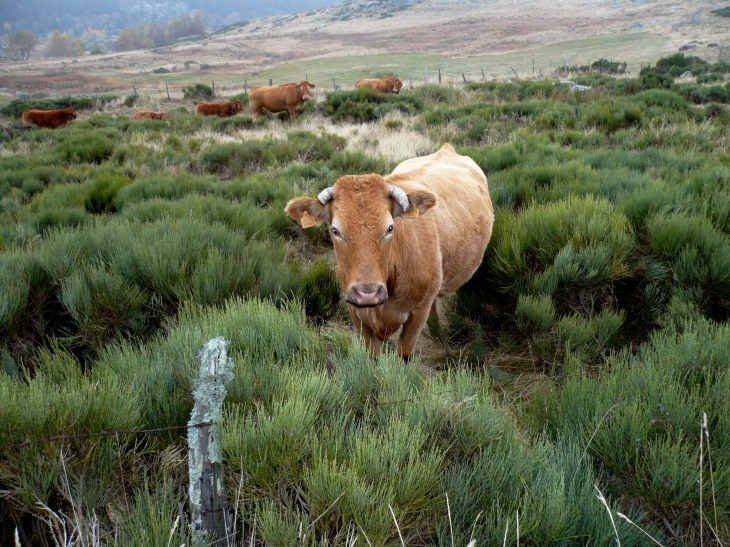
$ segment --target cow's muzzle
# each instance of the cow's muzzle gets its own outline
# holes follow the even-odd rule
[[[351,285],[347,292],[345,299],[351,305],[361,308],[374,307],[385,303],[388,299],[387,288],[382,284],[367,284]]]
[[[303,96],[303,100],[306,101],[310,100],[309,99],[309,96],[307,95],[308,96]]]

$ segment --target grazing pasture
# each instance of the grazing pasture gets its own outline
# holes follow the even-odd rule
[[[195,103],[167,103],[168,122],[84,110],[64,129],[23,130],[8,104],[0,145],[0,545],[33,545],[54,544],[54,520],[94,545],[190,545],[186,526],[187,458],[184,431],[137,434],[136,430],[186,425],[190,415],[196,353],[211,337],[226,336],[235,368],[225,407],[221,442],[228,497],[240,545],[425,545],[610,545],[619,538],[622,546],[726,544],[730,541],[730,123],[727,84],[678,84],[658,70],[631,80],[588,75],[575,82],[594,86],[582,93],[551,81],[488,82],[457,87],[426,86],[383,97],[364,90],[332,93],[291,121],[287,113],[254,120],[247,113],[224,119],[194,115]],[[475,277],[442,304],[441,320],[430,322],[408,364],[389,351],[374,361],[351,329],[325,225],[304,231],[283,212],[289,198],[316,195],[344,174],[388,173],[404,159],[434,152],[447,142],[476,162],[487,176],[496,218],[492,239]],[[118,430],[119,434],[7,446],[57,436]]]

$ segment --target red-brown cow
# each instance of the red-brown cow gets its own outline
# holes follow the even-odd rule
[[[316,86],[306,80],[297,83],[291,83],[274,86],[269,86],[253,87],[249,95],[249,104],[251,113],[256,117],[260,117],[264,110],[274,113],[288,111],[292,118],[296,118],[306,103],[310,98],[310,89],[314,89]]]
[[[144,110],[139,110],[135,112],[134,117],[135,120],[146,119],[165,121],[167,121],[167,114],[164,112],[159,112]]]
[[[23,111],[22,116],[22,122],[26,125],[35,125],[40,128],[49,128],[53,129],[65,127],[69,121],[78,118],[73,107],[60,110],[41,110],[31,109]]]
[[[242,102],[238,100],[234,102],[218,103],[212,103],[202,102],[197,105],[196,110],[196,114],[201,115],[208,116],[231,117],[243,111],[243,107]]]
[[[401,80],[395,77],[388,77],[390,78],[372,79],[361,79],[356,81],[355,88],[358,89],[370,89],[379,93],[391,93],[398,94],[402,88],[403,84]]]
[[[457,154],[451,145],[446,144],[437,153],[403,162],[386,178],[376,174],[342,177],[333,186],[322,191],[317,198],[302,197],[291,200],[285,208],[286,213],[305,227],[328,222],[337,258],[337,275],[355,327],[362,335],[369,350],[377,356],[383,343],[402,326],[397,348],[398,354],[408,359],[430,313],[437,311],[437,298],[453,293],[469,279],[479,266],[491,236],[494,216],[485,175],[472,159]]]

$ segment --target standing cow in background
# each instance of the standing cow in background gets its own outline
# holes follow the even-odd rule
[[[70,120],[77,119],[77,115],[73,107],[69,107],[61,110],[42,110],[30,109],[22,112],[22,121],[24,125],[35,125],[40,128],[49,128],[53,129],[65,127]]]
[[[242,102],[238,100],[234,102],[219,103],[201,102],[196,107],[196,115],[210,116],[229,117],[242,112],[243,108]]]
[[[355,88],[358,89],[370,89],[379,93],[391,93],[398,94],[402,88],[403,84],[401,80],[395,77],[388,77],[390,78],[372,79],[361,79],[356,81]]]
[[[383,342],[403,326],[397,345],[397,353],[407,360],[430,313],[437,311],[436,299],[452,293],[469,280],[479,266],[491,236],[494,216],[485,175],[471,158],[457,154],[451,145],[446,144],[437,152],[425,157],[408,160],[398,165],[391,175],[384,178],[376,174],[342,177],[333,186],[322,191],[317,198],[302,197],[291,200],[285,208],[286,213],[305,227],[328,223],[337,259],[337,273],[356,330],[361,333],[369,350],[375,355],[379,354]]]
[[[310,89],[314,89],[316,86],[306,80],[297,83],[291,83],[274,86],[269,86],[253,87],[249,95],[249,103],[251,114],[256,117],[260,117],[264,110],[274,113],[288,111],[292,118],[296,118],[306,103],[310,98]]]
[[[165,121],[167,121],[167,114],[164,112],[159,112],[144,110],[137,110],[134,115],[134,120],[147,119]]]

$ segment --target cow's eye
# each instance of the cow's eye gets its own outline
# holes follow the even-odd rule
[[[334,236],[340,237],[341,234],[340,233],[338,229],[334,227],[332,227],[331,231]]]
[[[388,228],[387,231],[387,233],[392,233],[394,229],[394,227],[392,223]]]

